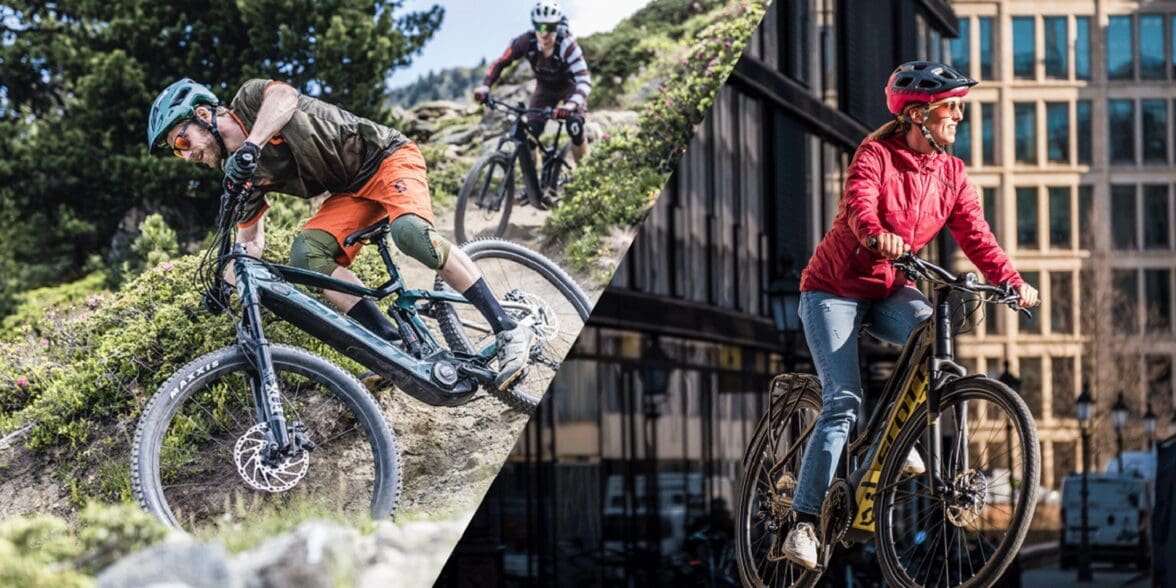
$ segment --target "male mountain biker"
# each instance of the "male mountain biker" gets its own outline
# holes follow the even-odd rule
[[[540,0],[532,9],[530,15],[534,30],[516,37],[500,57],[490,65],[482,85],[475,90],[475,100],[480,103],[485,101],[493,84],[497,81],[505,67],[525,56],[535,74],[536,86],[529,100],[528,108],[541,108],[554,107],[553,117],[567,120],[567,128],[572,141],[573,156],[577,164],[588,153],[588,145],[584,136],[584,120],[591,83],[588,67],[578,43],[567,30],[565,14],[555,0]],[[541,133],[546,121],[530,117],[527,124],[537,136]]]
[[[435,270],[449,286],[462,293],[486,318],[497,336],[500,372],[495,383],[503,390],[524,374],[533,336],[530,318],[516,322],[502,310],[472,259],[435,231],[425,161],[416,146],[398,131],[357,116],[337,106],[301,94],[285,82],[253,79],[242,85],[227,109],[206,86],[185,77],[166,88],[156,97],[148,117],[148,147],[153,153],[167,148],[186,161],[224,170],[226,181],[239,186],[251,182],[255,192],[243,206],[236,239],[252,255],[260,257],[264,247],[263,217],[268,207],[266,193],[275,192],[306,198],[329,195],[291,244],[291,264],[358,285],[362,283],[349,267],[362,245],[343,246],[345,237],[388,216],[393,243],[404,253]],[[373,301],[328,289],[324,297],[358,323],[388,340],[399,339],[398,330]]]
[[[815,530],[823,500],[862,400],[856,336],[865,321],[874,337],[902,344],[915,327],[932,315],[929,300],[908,283],[890,262],[906,252],[923,248],[946,225],[964,252],[991,283],[1009,283],[1019,295],[1018,304],[1027,307],[1035,305],[1039,294],[1013,267],[986,222],[974,187],[966,176],[963,161],[948,154],[946,148],[955,142],[957,125],[963,118],[963,98],[975,82],[945,64],[919,61],[901,64],[890,76],[885,89],[889,111],[896,117],[868,136],[857,149],[848,172],[839,212],[802,275],[800,313],[806,338],[822,385],[823,404],[803,458],[793,504],[797,524],[786,536],[782,551],[789,560],[807,569],[816,568],[819,543]],[[903,468],[906,473],[921,473],[925,466],[913,450]]]

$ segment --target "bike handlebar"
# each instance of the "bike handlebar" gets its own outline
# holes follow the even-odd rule
[[[890,262],[897,268],[903,271],[909,279],[924,281],[961,291],[983,295],[979,298],[985,302],[995,304],[1004,304],[1016,311],[1032,317],[1030,310],[1017,304],[1021,296],[1010,284],[993,285],[981,283],[975,272],[965,272],[958,275],[927,260],[921,258],[910,251]]]
[[[549,119],[554,119],[554,109],[550,107],[540,108],[542,109],[527,108],[521,102],[519,106],[513,106],[505,102],[497,100],[491,97],[487,96],[485,103],[488,107],[492,109],[509,111],[521,116],[537,114]]]

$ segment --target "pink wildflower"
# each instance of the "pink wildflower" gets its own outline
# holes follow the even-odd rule
[[[173,269],[174,265],[172,262],[168,261],[169,262],[164,262],[159,266],[161,271],[169,271]]]
[[[23,390],[28,388],[29,382],[26,376],[21,376],[16,379],[16,385]]]

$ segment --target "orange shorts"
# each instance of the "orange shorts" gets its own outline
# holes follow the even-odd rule
[[[334,236],[343,252],[335,260],[345,268],[352,263],[362,244],[344,247],[343,242],[349,234],[375,223],[386,215],[390,222],[405,214],[414,214],[435,225],[428,184],[425,160],[415,144],[407,143],[383,160],[374,176],[356,193],[336,193],[327,198],[312,218],[305,224],[304,229],[320,229]]]

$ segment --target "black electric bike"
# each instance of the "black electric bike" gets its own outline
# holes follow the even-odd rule
[[[846,446],[824,500],[817,534],[821,546],[817,571],[808,571],[785,558],[781,545],[796,521],[792,509],[801,463],[822,404],[821,382],[810,374],[783,374],[773,379],[771,407],[761,420],[744,457],[739,496],[736,545],[740,575],[745,586],[815,586],[837,546],[873,540],[882,572],[888,586],[916,587],[991,586],[1015,558],[1029,528],[1035,507],[1041,465],[1034,419],[1022,399],[1004,384],[980,374],[969,374],[954,359],[951,291],[961,291],[975,301],[1006,305],[1029,314],[1017,305],[1018,295],[1009,287],[980,284],[974,273],[955,274],[909,253],[893,263],[911,278],[935,284],[934,315],[911,333],[874,412]],[[911,451],[916,451],[926,465],[925,473],[910,472],[904,465]]]
[[[455,215],[455,235],[458,242],[485,237],[503,237],[508,229],[513,204],[529,205],[538,210],[548,210],[559,200],[563,186],[570,177],[570,142],[565,142],[561,147],[561,137],[567,124],[583,124],[582,118],[554,119],[552,108],[528,109],[523,105],[513,106],[489,97],[485,101],[488,108],[507,112],[511,122],[508,132],[501,137],[495,150],[478,161],[467,175],[458,196]],[[559,124],[551,142],[546,143],[527,125],[527,117],[539,117],[542,121],[554,120]],[[541,163],[536,164],[533,148],[540,150]],[[515,175],[521,176],[522,194],[516,194],[520,184]]]
[[[512,243],[486,239],[462,247],[478,265],[506,312],[516,319],[533,318],[535,335],[527,375],[501,393],[494,387],[496,341],[487,323],[462,296],[446,288],[438,277],[433,290],[407,289],[385,240],[390,226],[387,218],[347,236],[345,245],[361,242],[376,244],[390,278],[376,289],[342,282],[321,274],[259,259],[231,241],[235,220],[247,194],[226,189],[221,198],[217,233],[197,273],[205,287],[205,306],[214,311],[229,310],[237,316],[236,343],[193,360],[168,379],[145,407],[133,440],[131,469],[133,492],[142,506],[171,527],[194,526],[227,516],[310,504],[339,512],[378,519],[392,516],[401,489],[401,473],[395,438],[376,401],[351,373],[307,350],[270,342],[263,329],[263,312],[268,311],[388,380],[402,391],[432,406],[455,406],[472,400],[483,386],[516,410],[533,410],[590,312],[589,300],[565,272],[539,254]],[[388,312],[399,329],[400,341],[387,341],[293,285],[298,284],[389,302]],[[237,305],[230,305],[231,289],[222,277],[229,266],[235,279]],[[440,343],[424,320],[431,318],[448,347]]]

